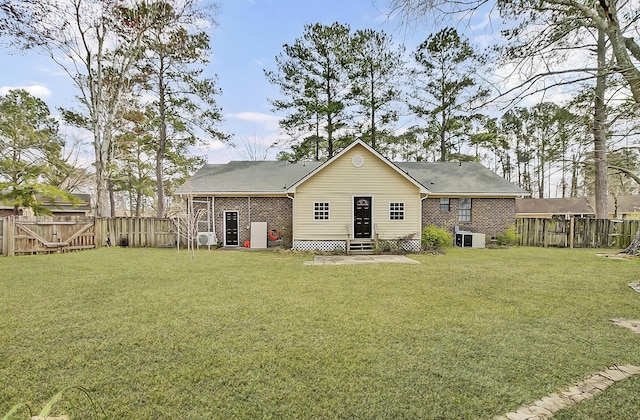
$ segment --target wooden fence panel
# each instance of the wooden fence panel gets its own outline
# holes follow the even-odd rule
[[[93,231],[94,223],[93,218],[81,217],[47,217],[41,216],[33,217],[14,216],[5,219],[7,240],[7,249],[5,255],[18,255],[63,252],[85,249],[95,248],[95,236]]]
[[[640,224],[640,220],[616,220],[587,218],[557,219],[529,218],[519,218],[516,222],[516,228],[520,238],[520,245],[527,246],[544,246],[586,248],[625,248],[631,243]]]
[[[8,256],[45,253],[65,252],[96,248],[103,246],[157,247],[174,247],[178,236],[172,219],[140,218],[104,218],[82,217],[31,217],[11,216],[0,219],[0,255]]]
[[[177,235],[175,225],[171,219],[146,218],[138,217],[122,217],[118,218],[102,218],[96,219],[96,230],[99,236],[98,241],[99,246],[118,246],[141,247],[168,247],[175,246]]]

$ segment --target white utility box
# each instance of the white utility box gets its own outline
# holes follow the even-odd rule
[[[251,222],[250,243],[250,248],[255,249],[267,249],[267,222]]]

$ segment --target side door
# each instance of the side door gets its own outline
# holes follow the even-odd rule
[[[225,237],[224,246],[239,246],[238,229],[238,211],[225,211],[224,226],[224,239]]]

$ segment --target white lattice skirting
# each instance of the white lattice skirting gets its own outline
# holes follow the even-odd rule
[[[295,250],[306,251],[313,251],[332,252],[336,250],[345,251],[346,249],[346,241],[335,240],[333,241],[294,241],[293,247]]]
[[[408,252],[421,252],[421,240],[417,239],[406,240],[390,239],[379,239],[380,248],[383,250],[389,248],[392,250],[400,250]]]

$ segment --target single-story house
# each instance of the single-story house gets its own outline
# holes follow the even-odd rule
[[[584,217],[595,217],[595,200],[593,196],[587,197],[553,198],[525,198],[516,200],[516,218],[557,218]],[[640,218],[640,195],[631,195],[617,196],[609,195],[607,206],[609,219],[636,219]]]
[[[516,218],[551,218],[590,217],[594,217],[594,211],[586,197],[571,197],[567,198],[524,198],[516,200]]]
[[[76,197],[77,202],[73,203],[60,199],[62,198],[50,199],[41,199],[40,201],[43,206],[51,211],[51,216],[58,216],[71,217],[86,216],[91,213],[91,198],[90,194],[78,193],[71,194]],[[15,215],[15,207],[9,203],[4,202],[0,202],[0,217]],[[18,215],[23,216],[33,216],[33,210],[26,208],[18,208]]]
[[[404,245],[414,250],[419,250],[422,227],[433,224],[447,229],[483,233],[490,237],[502,232],[515,223],[515,200],[530,194],[476,162],[429,163],[425,162],[391,162],[359,139],[325,162],[233,161],[226,164],[207,164],[177,190],[177,194],[185,196],[203,216],[198,230],[211,232],[213,239],[226,247],[241,246],[251,239],[252,222],[265,222],[269,236],[268,245],[282,244],[298,250],[351,250],[353,245],[405,238]]]

